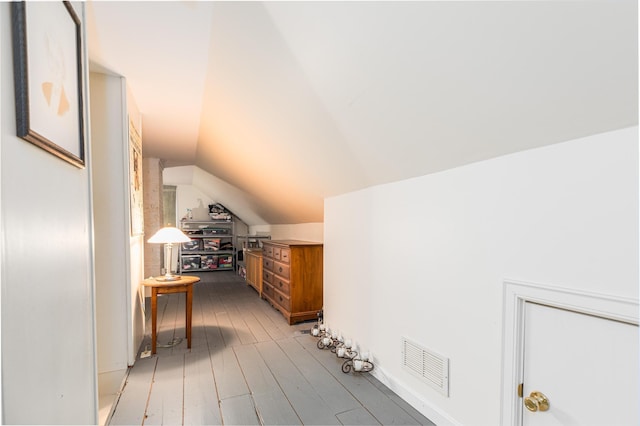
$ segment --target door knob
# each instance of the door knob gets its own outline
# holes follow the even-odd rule
[[[524,404],[527,409],[532,412],[541,411],[547,411],[549,408],[549,401],[547,397],[541,392],[537,391],[533,391],[529,396],[524,398]]]

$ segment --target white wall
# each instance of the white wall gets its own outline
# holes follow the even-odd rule
[[[87,168],[79,169],[59,159],[30,143],[16,137],[12,54],[10,3],[3,1],[0,5],[1,72],[0,93],[2,121],[0,160],[2,175],[0,190],[2,254],[2,368],[3,424],[92,424],[97,422],[97,398],[92,248],[92,235],[89,152],[86,152]],[[80,18],[84,21],[84,4],[73,2]],[[88,75],[84,74],[84,82],[86,87]]]
[[[201,198],[205,206],[210,203],[220,203],[249,225],[267,223],[256,212],[257,206],[253,197],[236,187],[195,166],[166,167],[163,172],[164,185],[191,186],[192,189],[184,188],[178,192],[183,192],[182,200],[177,200],[178,208],[177,212],[178,220],[186,213],[186,209],[199,204],[193,203],[197,198]],[[194,196],[188,195],[192,191]],[[183,202],[189,202],[182,206]]]
[[[93,173],[95,225],[96,276],[98,349],[98,361],[99,373],[124,370],[133,363],[144,334],[144,319],[138,293],[143,276],[143,235],[131,235],[129,159],[129,130],[128,115],[140,127],[139,113],[132,96],[127,92],[125,78],[93,72],[90,74],[91,94],[92,142],[94,164]]]
[[[323,242],[324,224],[322,223],[304,223],[300,224],[274,225],[258,225],[250,227],[249,232],[251,234],[263,234],[270,235],[272,240],[283,240],[288,239],[308,241],[319,242]]]
[[[322,242],[324,229],[323,223],[298,224],[278,225],[261,225],[251,226],[247,229],[242,223],[238,222],[235,231],[237,235],[248,234],[257,234],[257,233],[270,235],[272,239],[290,239]],[[187,209],[192,209],[199,206],[200,199],[205,207],[215,202],[209,195],[192,185],[176,185],[176,200],[178,217],[178,221],[187,214]]]
[[[3,229],[3,217],[2,210],[3,212],[2,193],[2,162],[1,147],[0,150],[0,229]],[[2,265],[4,264],[4,244],[1,238],[0,240],[0,288],[3,288],[3,269]],[[3,384],[1,362],[0,365],[0,424],[4,418],[3,407],[4,400],[2,390],[2,382]],[[0,61],[0,105],[4,103],[4,101],[1,95],[2,91],[1,88],[3,85],[3,65]],[[3,50],[4,46],[3,39],[6,33],[0,30],[0,58],[3,57]],[[4,138],[3,125],[3,115],[0,108],[0,140]],[[0,290],[0,319],[2,316],[2,293]],[[0,22],[4,22],[4,11],[0,10]],[[2,352],[2,340],[0,337],[0,355]],[[0,320],[0,328],[1,326],[1,319]],[[1,361],[1,355],[0,356],[0,363]]]
[[[263,223],[262,219],[256,216],[243,192],[194,166],[164,168],[163,174],[164,185],[176,185],[177,221],[187,214],[187,209],[197,207],[201,199],[205,207],[209,204],[220,202],[249,225],[249,229],[237,229],[235,233],[240,234],[248,233],[253,234],[259,233],[271,235],[272,239],[290,239],[323,242],[324,223],[281,224],[273,225]]]
[[[129,235],[129,277],[130,281],[129,290],[129,310],[128,341],[129,345],[128,364],[133,365],[139,348],[144,338],[145,333],[144,288],[141,283],[144,278],[144,250],[145,238],[148,239],[151,235]],[[141,138],[140,142],[144,139],[143,120],[142,114],[139,109],[133,93],[126,84],[126,108],[127,118],[132,121]],[[125,156],[125,163],[127,168],[125,175],[127,180],[125,194],[127,209],[125,217],[131,219],[130,213],[131,205],[131,183],[135,179],[131,175],[132,168],[131,163],[131,151],[126,151]],[[131,144],[127,143],[124,149],[129,150]],[[125,232],[130,231],[131,227],[130,222]],[[144,212],[139,212],[144,218]],[[129,131],[126,136],[129,137]]]
[[[200,206],[200,201],[202,202],[202,206],[208,210],[208,205],[213,203],[213,200],[206,194],[194,186],[190,185],[176,185],[176,220],[179,221],[187,216],[187,210],[201,207]],[[208,220],[211,218],[207,215],[206,217],[194,217],[194,219]]]
[[[325,203],[325,322],[373,353],[377,376],[440,424],[495,425],[500,424],[500,397],[503,284],[505,278],[638,299],[638,127],[634,127],[506,156],[434,174],[327,199]],[[450,358],[450,397],[446,398],[401,368],[401,335]]]

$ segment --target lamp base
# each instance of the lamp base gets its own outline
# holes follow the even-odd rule
[[[153,278],[157,281],[176,281],[182,278],[178,275],[172,275],[168,274],[166,275],[160,276]]]

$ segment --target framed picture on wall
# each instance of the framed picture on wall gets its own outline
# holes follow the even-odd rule
[[[84,168],[85,160],[83,84],[83,57],[81,23],[71,4],[65,0],[51,2],[15,2],[11,3],[16,110],[17,136],[80,168]]]
[[[131,236],[138,236],[144,233],[143,189],[143,184],[142,145],[141,136],[137,129],[135,124],[131,118],[129,118],[129,149],[130,160],[129,158],[130,168],[129,172],[130,180],[130,196]]]

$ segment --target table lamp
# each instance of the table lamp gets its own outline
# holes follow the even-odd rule
[[[180,278],[178,276],[171,274],[171,267],[173,244],[187,242],[191,240],[190,238],[177,228],[168,226],[160,229],[150,238],[148,240],[149,243],[158,243],[165,244],[165,275],[161,277],[157,277],[156,280],[169,281],[174,281]]]

